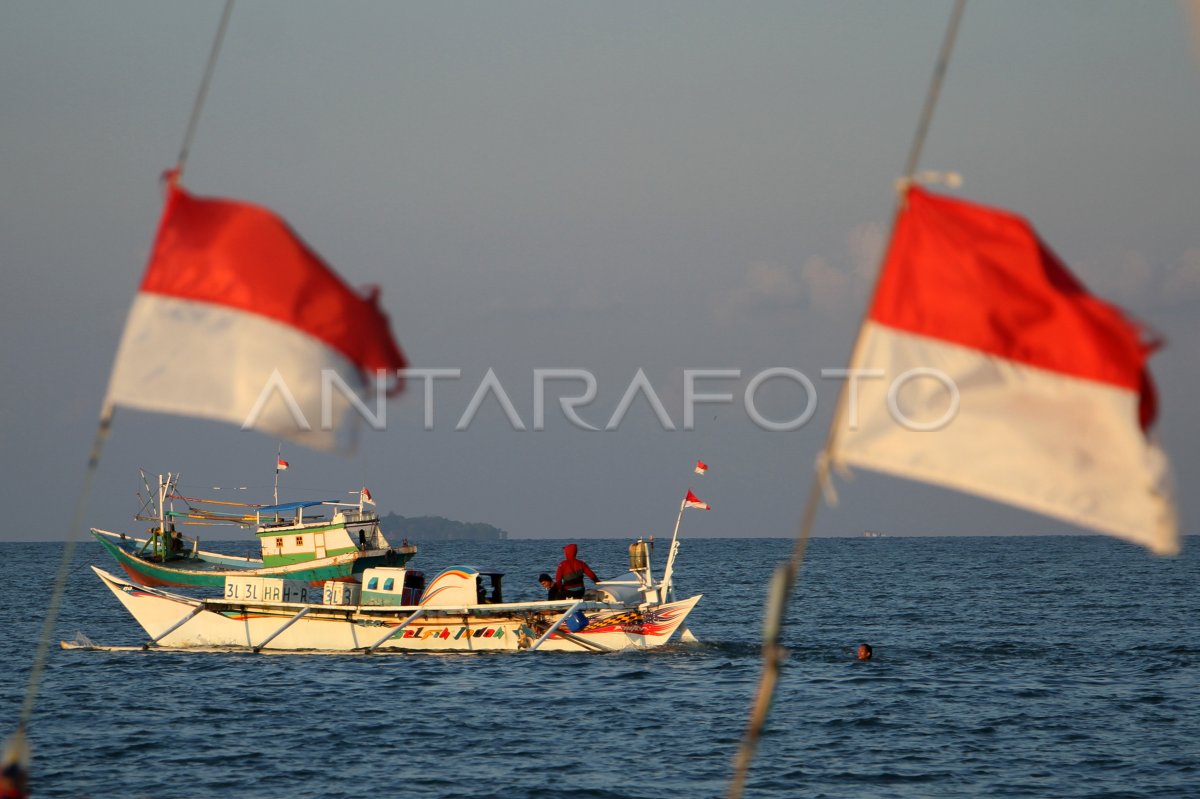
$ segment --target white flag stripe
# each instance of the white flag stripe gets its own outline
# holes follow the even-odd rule
[[[1170,492],[1169,464],[1164,453],[1144,436],[1138,424],[1138,394],[1112,386],[1010,361],[937,339],[907,333],[867,321],[856,368],[882,368],[887,378],[858,381],[858,428],[850,431],[848,414],[836,422],[833,460],[938,484],[1017,505],[1139,543],[1162,555],[1177,553],[1179,544]],[[951,379],[961,396],[957,412],[943,429],[922,432],[911,430],[895,420],[888,406],[888,390],[895,378],[912,368],[935,368]],[[908,418],[919,422],[940,419],[948,408],[948,392],[937,380],[921,378],[909,381],[899,395],[899,407]]]
[[[340,445],[334,430],[322,430],[321,370],[333,370],[350,386],[356,387],[362,382],[356,367],[337,351],[294,327],[226,306],[142,292],[135,297],[115,361],[108,393],[108,401],[137,409],[199,416],[240,425],[247,419],[276,370],[311,430],[301,429],[278,391],[274,392],[258,417],[254,429],[316,448],[335,449]],[[330,391],[334,426],[341,422],[351,405],[340,390]]]

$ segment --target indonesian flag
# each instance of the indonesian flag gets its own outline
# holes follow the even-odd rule
[[[288,469],[290,464],[286,461],[281,458],[277,458],[277,464],[276,471],[284,471]]]
[[[711,506],[701,500],[689,489],[684,502],[684,508],[694,508],[702,510],[710,510]]]
[[[707,472],[708,468],[707,464],[706,464],[701,461],[697,461],[697,463],[694,469],[694,472],[699,475],[703,475]]]
[[[364,486],[360,492],[360,498],[361,502],[366,504],[375,505],[375,502],[368,488]]]
[[[230,422],[323,449],[337,448],[352,403],[365,388],[368,377],[390,378],[392,395],[402,389],[395,372],[407,364],[390,331],[388,318],[378,306],[378,290],[362,295],[348,287],[279,217],[264,208],[236,201],[193,197],[169,174],[166,203],[148,266],[131,308],[113,368],[106,402],[143,410],[205,417]]]
[[[830,458],[835,465],[852,464],[985,496],[1139,543],[1160,554],[1177,554],[1180,545],[1166,456],[1149,433],[1156,413],[1154,389],[1145,363],[1160,342],[1144,339],[1143,330],[1115,307],[1089,294],[1024,219],[1007,212],[940,196],[912,186],[908,192],[851,367],[860,375],[834,427]]]

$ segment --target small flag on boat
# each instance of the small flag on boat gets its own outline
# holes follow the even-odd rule
[[[1167,457],[1150,431],[1156,415],[1155,392],[1146,363],[1161,343],[1117,308],[1089,294],[1025,220],[1009,212],[932,194],[916,186],[908,188],[850,371],[860,370],[855,407],[845,407],[834,423],[829,458],[834,465],[856,465],[988,497],[1139,543],[1160,554],[1176,554],[1180,546]]]
[[[684,508],[694,508],[702,510],[710,510],[711,506],[707,503],[701,500],[689,489],[686,496],[684,504]]]
[[[375,505],[375,502],[368,488],[364,486],[360,492],[360,500],[366,504]]]
[[[290,464],[285,460],[278,457],[276,471],[283,471],[288,469]]]
[[[165,206],[148,265],[128,316],[110,378],[105,407],[120,405],[140,410],[198,416],[228,422],[321,449],[345,449],[355,415],[351,412],[371,378],[393,395],[403,389],[396,372],[407,363],[391,332],[388,318],[378,305],[378,289],[363,293],[353,290],[303,242],[284,220],[265,208],[237,201],[192,196],[178,184],[177,175],[169,173]]]
[[[709,466],[701,461],[697,461],[694,471],[697,475],[703,475],[708,471]]]

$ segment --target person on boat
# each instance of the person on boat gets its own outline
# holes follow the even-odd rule
[[[560,562],[557,569],[554,582],[554,588],[561,589],[565,598],[584,598],[584,576],[588,577],[596,584],[599,580],[588,564],[576,557],[578,550],[577,545],[573,543],[564,546],[564,560]]]
[[[861,661],[871,660],[873,654],[873,650],[871,646],[864,642],[859,645],[857,652],[857,659]]]
[[[542,573],[538,579],[539,584],[547,591],[547,595],[546,599],[550,601],[560,600],[565,598],[565,596],[560,588],[555,587],[553,578],[548,574]]]

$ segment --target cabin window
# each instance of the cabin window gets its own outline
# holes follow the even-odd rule
[[[387,578],[384,583],[383,591],[393,591],[394,587],[394,578]]]
[[[367,590],[376,590],[378,583],[378,577],[373,577],[368,581]]]
[[[303,546],[304,543],[303,536],[296,536],[295,542],[297,547],[298,546]]]
[[[275,539],[275,543],[276,547],[281,549],[283,546],[283,538],[280,537]]]

